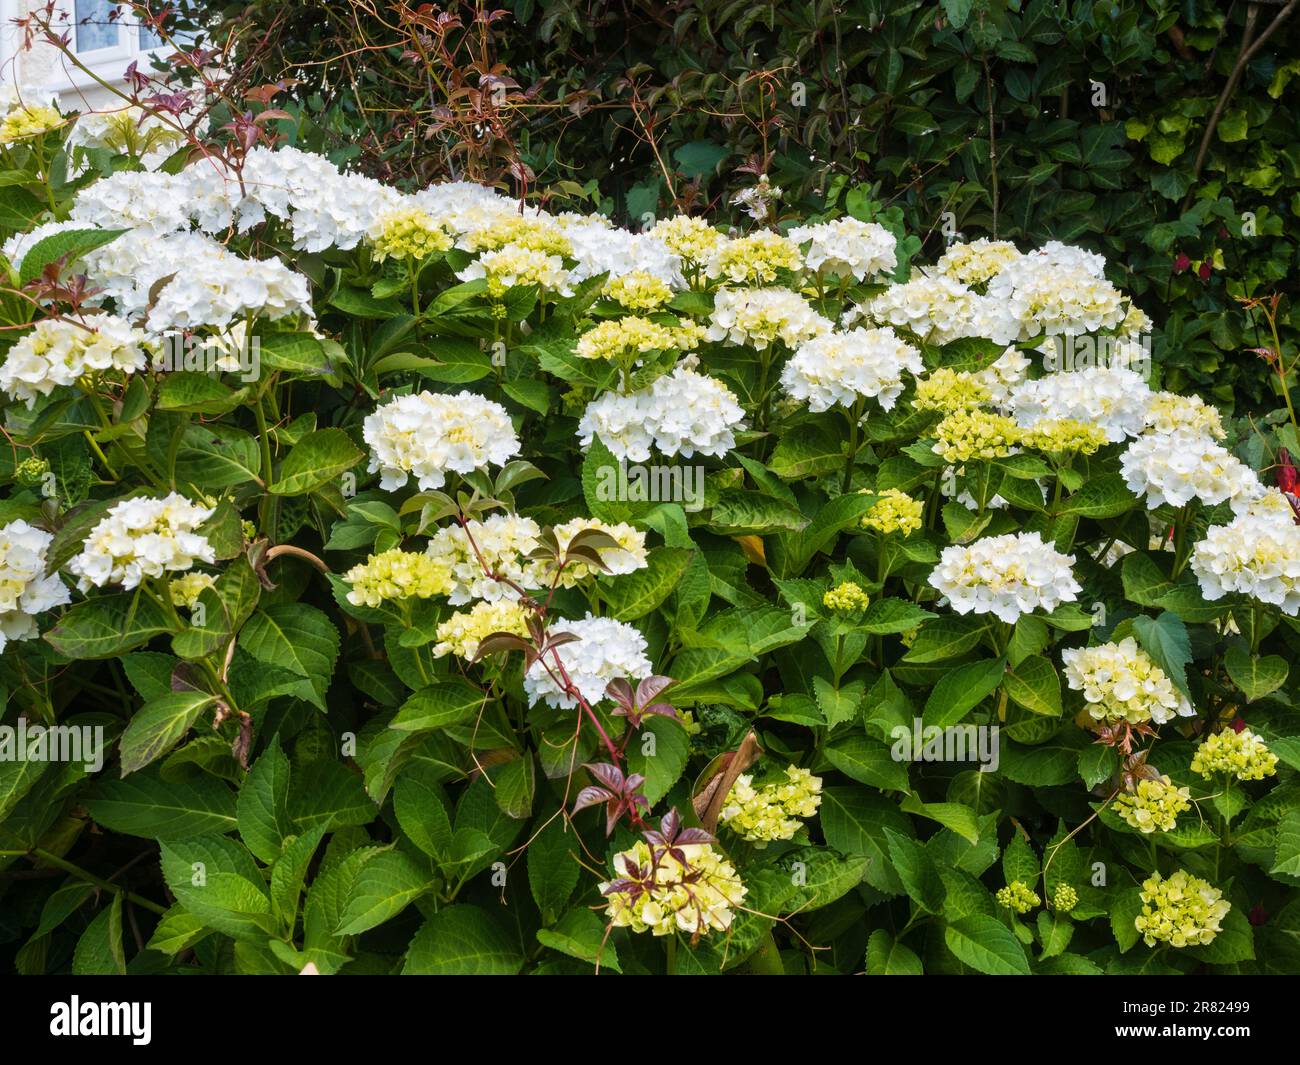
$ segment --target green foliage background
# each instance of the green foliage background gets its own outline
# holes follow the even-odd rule
[[[902,228],[922,238],[929,258],[943,249],[945,211],[965,237],[995,234],[1028,245],[1055,238],[1107,254],[1113,277],[1157,323],[1156,352],[1173,390],[1195,390],[1238,412],[1275,408],[1276,378],[1250,349],[1267,343],[1261,324],[1240,309],[1235,297],[1295,291],[1300,183],[1299,20],[1287,17],[1247,63],[1210,140],[1199,178],[1193,172],[1201,138],[1240,53],[1248,19],[1255,40],[1285,5],[1124,0],[1085,2],[982,0],[757,3],[751,0],[591,3],[580,0],[502,0],[493,31],[495,69],[520,83],[513,142],[539,186],[633,219],[666,212],[673,199],[721,209],[751,178],[734,170],[769,150],[771,179],[786,190],[785,209],[794,217],[833,207],[856,185],[901,212]],[[443,153],[455,135],[429,129],[429,110],[450,103],[436,86],[427,94],[418,61],[402,54],[405,31],[395,12],[377,21],[348,0],[307,4],[276,2],[197,6],[224,20],[213,38],[258,43],[237,49],[252,80],[297,79],[276,102],[297,115],[290,137],[385,178],[421,184],[455,169],[458,160]],[[364,43],[373,47],[351,64],[337,58]],[[447,6],[468,21],[475,5]]]

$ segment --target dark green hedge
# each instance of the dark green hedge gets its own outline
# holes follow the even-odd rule
[[[764,167],[785,191],[784,207],[800,214],[841,206],[850,190],[898,210],[932,255],[955,227],[963,236],[994,235],[1033,244],[1053,237],[1105,252],[1121,284],[1157,322],[1156,354],[1170,388],[1197,390],[1237,411],[1267,411],[1277,407],[1276,377],[1253,349],[1268,339],[1237,297],[1295,291],[1300,182],[1300,20],[1289,17],[1296,3],[1084,2],[945,0],[941,3],[719,0],[670,3],[502,0],[503,15],[486,27],[474,24],[474,5],[452,6],[463,26],[442,25],[450,64],[440,53],[435,9],[388,9],[380,20],[349,0],[229,5],[218,37],[235,30],[250,79],[298,79],[274,101],[300,117],[288,134],[385,177],[421,183],[449,173],[509,179],[511,162],[539,188],[634,218],[680,208],[724,204]],[[499,74],[509,102],[465,150],[483,73]],[[1196,169],[1202,138],[1246,42],[1261,42],[1238,75]]]

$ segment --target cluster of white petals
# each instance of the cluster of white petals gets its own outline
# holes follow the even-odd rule
[[[36,615],[70,601],[69,591],[56,574],[46,573],[46,554],[53,536],[21,519],[0,527],[0,652],[11,641],[32,639],[38,633]]]
[[[824,272],[832,276],[851,276],[859,281],[892,273],[897,266],[897,240],[891,232],[877,223],[865,223],[848,215],[832,221],[792,228],[787,236],[799,245],[810,244],[804,255],[805,265],[811,270]]]
[[[938,566],[930,573],[929,582],[958,613],[992,613],[1002,621],[1013,624],[1021,615],[1040,610],[1050,612],[1063,603],[1074,601],[1082,588],[1072,573],[1073,556],[1061,554],[1037,532],[999,535],[982,538],[969,545],[953,545],[943,549]]]
[[[1181,430],[1176,432],[1146,434],[1133,441],[1121,456],[1121,471],[1129,489],[1137,495],[1145,495],[1148,508],[1153,509],[1165,504],[1181,508],[1194,498],[1207,505],[1258,497],[1263,491],[1256,473],[1214,440],[1194,431]]]
[[[761,350],[778,341],[793,349],[804,341],[831,331],[832,323],[816,312],[809,302],[797,293],[785,288],[760,288],[756,289],[722,289],[718,291],[708,328],[707,339],[742,346],[748,345]]]
[[[43,319],[17,340],[0,365],[0,389],[13,399],[25,402],[30,409],[41,396],[47,396],[57,387],[71,385],[85,375],[110,369],[129,374],[146,369],[149,357],[158,347],[154,340],[122,318],[108,315],[94,315],[80,323],[70,320]]]
[[[1214,602],[1230,593],[1243,595],[1277,607],[1290,616],[1300,615],[1300,529],[1289,512],[1290,508],[1261,506],[1257,504],[1224,525],[1210,526],[1204,539],[1195,546],[1191,558],[1191,567],[1198,580],[1203,598]],[[1281,493],[1268,493],[1264,499],[1279,498]]]
[[[371,450],[369,472],[380,471],[382,487],[388,491],[403,487],[412,475],[423,492],[443,487],[448,472],[466,474],[489,465],[503,465],[519,453],[520,441],[503,406],[466,390],[454,395],[423,392],[400,396],[377,408],[363,422],[363,438]]]
[[[587,449],[597,435],[616,458],[634,462],[649,461],[652,446],[665,456],[724,456],[735,446],[735,432],[743,427],[744,411],[734,394],[720,381],[700,373],[684,362],[646,388],[629,394],[606,392],[588,405],[578,425],[579,443]]]
[[[1018,424],[1025,429],[1045,420],[1071,419],[1093,424],[1104,430],[1109,441],[1116,442],[1141,434],[1146,426],[1146,414],[1151,392],[1141,375],[1126,367],[1093,366],[1076,370],[1055,372],[1017,386],[1009,397],[1008,405]]]
[[[198,505],[175,492],[162,498],[142,497],[129,498],[113,505],[87,536],[81,552],[68,563],[68,570],[77,578],[80,591],[111,585],[119,585],[128,590],[138,586],[143,579],[161,577],[164,573],[190,570],[196,562],[214,563],[214,549],[205,536],[195,530],[213,514],[213,508]]]
[[[583,620],[560,620],[550,626],[549,634],[570,633],[579,638],[560,645],[529,667],[524,676],[524,685],[530,706],[542,701],[552,707],[570,709],[578,705],[577,697],[568,690],[574,687],[590,706],[606,698],[606,687],[612,679],[626,678],[635,681],[652,675],[652,665],[646,654],[647,644],[643,635],[632,625],[612,619],[589,615]]]
[[[833,406],[853,407],[860,398],[875,398],[884,410],[892,409],[904,386],[903,373],[921,374],[924,368],[920,352],[899,338],[892,328],[858,329],[828,334],[804,342],[783,369],[781,383],[786,392],[795,399],[806,402],[812,412],[826,411]]]

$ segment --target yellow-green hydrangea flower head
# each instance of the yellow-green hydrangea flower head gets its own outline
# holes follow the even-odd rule
[[[776,280],[780,271],[796,271],[802,266],[802,256],[798,245],[780,234],[770,231],[761,231],[748,236],[726,241],[716,248],[707,263],[706,272],[708,277],[722,280],[725,284],[750,286],[771,284]]]
[[[667,326],[639,316],[630,316],[603,322],[584,333],[579,339],[575,351],[580,358],[618,362],[637,359],[653,351],[688,350],[697,345],[703,336],[704,329],[692,322],[676,326]]]
[[[16,141],[36,136],[57,128],[63,124],[64,120],[57,110],[47,105],[35,104],[12,109],[0,122],[0,144],[10,144]]]
[[[401,260],[421,260],[444,252],[452,248],[452,240],[449,234],[423,210],[417,207],[408,207],[391,213],[383,218],[381,231],[374,241],[374,258],[381,262],[389,258]]]
[[[863,527],[885,534],[901,533],[904,537],[921,529],[923,523],[924,503],[896,488],[886,488],[875,493],[880,496],[860,521]]]
[[[633,847],[614,856],[615,879],[598,885],[607,898],[606,915],[614,927],[626,927],[637,933],[649,931],[656,937],[682,932],[693,936],[728,930],[734,919],[734,910],[748,894],[734,867],[707,843],[684,844],[673,848],[684,861],[664,848],[638,841]]]
[[[1055,454],[1073,454],[1092,455],[1107,442],[1105,430],[1096,425],[1070,418],[1041,420],[1028,429],[1022,429],[1020,439],[1023,445],[1032,449]]]
[[[850,613],[862,610],[869,606],[870,598],[858,583],[849,581],[844,581],[826,592],[823,597],[823,605],[829,609],[838,613]]]
[[[1238,732],[1228,728],[1208,736],[1194,753],[1191,765],[1193,771],[1208,779],[1217,776],[1231,777],[1241,781],[1261,780],[1276,773],[1278,756],[1270,751],[1262,739],[1247,727]]]
[[[1167,775],[1156,779],[1148,778],[1139,781],[1134,791],[1121,794],[1115,801],[1115,810],[1129,825],[1145,834],[1172,831],[1176,826],[1177,816],[1191,807],[1189,788],[1174,786]]]
[[[1019,914],[1024,914],[1039,906],[1041,901],[1035,891],[1024,882],[1019,880],[1014,880],[996,893],[996,899],[999,905],[1010,909]]]
[[[466,660],[473,660],[483,639],[493,633],[507,633],[519,636],[527,636],[529,611],[517,601],[502,599],[494,601],[477,601],[469,611],[459,611],[438,626],[433,651],[434,658],[452,654]]]
[[[408,552],[396,548],[369,557],[366,562],[353,567],[344,576],[344,581],[352,586],[346,598],[354,605],[376,608],[385,602],[415,598],[423,599],[450,594],[453,584],[451,572],[446,565],[425,553]]]
[[[1220,923],[1231,909],[1230,903],[1222,899],[1222,893],[1205,881],[1190,875],[1184,870],[1178,870],[1166,879],[1156,872],[1143,883],[1141,890],[1142,911],[1135,919],[1135,926],[1149,948],[1159,943],[1167,943],[1176,948],[1208,945],[1221,930]]]
[[[924,377],[918,379],[913,405],[916,410],[949,413],[961,410],[973,410],[991,399],[991,392],[976,374],[944,367],[936,369]]]
[[[522,248],[550,256],[566,257],[573,254],[573,244],[560,227],[550,220],[515,215],[494,220],[487,225],[470,231],[462,239],[461,244],[464,249],[470,251],[498,251],[509,246]]]
[[[1073,910],[1079,901],[1076,889],[1066,883],[1062,883],[1057,885],[1053,898],[1053,908],[1067,913]]]
[[[1009,456],[1020,441],[1021,431],[1013,419],[980,410],[959,410],[946,415],[936,428],[936,441],[932,450],[950,463],[963,463],[974,460],[987,460]]]
[[[697,266],[705,263],[726,237],[702,219],[683,215],[659,221],[650,229],[650,235],[657,239],[687,264]]]
[[[741,774],[733,785],[720,813],[720,822],[746,840],[763,846],[769,841],[791,839],[801,826],[801,819],[813,816],[820,807],[822,780],[808,770],[790,765],[785,772],[785,780],[755,788],[751,774]]]
[[[193,609],[201,592],[207,588],[213,587],[215,583],[215,577],[211,574],[199,572],[190,572],[181,577],[173,579],[169,582],[169,594],[174,605],[188,609]]]
[[[665,306],[673,297],[673,291],[666,282],[656,275],[644,270],[635,270],[621,276],[610,278],[603,287],[602,294],[631,311],[653,311]]]

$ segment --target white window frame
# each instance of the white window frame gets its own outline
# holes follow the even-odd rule
[[[121,85],[125,80],[127,67],[134,61],[141,70],[146,72],[152,69],[152,56],[171,54],[172,47],[164,43],[161,48],[143,49],[139,47],[139,24],[132,21],[128,10],[118,28],[118,45],[83,52],[76,52],[76,39],[77,25],[75,0],[58,0],[57,9],[68,16],[63,24],[70,35],[70,47],[87,69],[82,71],[62,55],[58,56],[56,81],[48,87],[60,92],[96,88],[101,80],[113,85]]]

